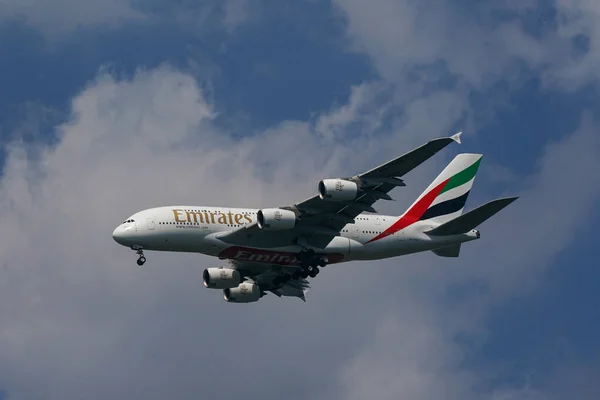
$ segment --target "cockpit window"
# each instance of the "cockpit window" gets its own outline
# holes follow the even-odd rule
[[[135,221],[132,219],[130,219],[125,221],[124,220],[123,224],[127,223],[131,223]]]

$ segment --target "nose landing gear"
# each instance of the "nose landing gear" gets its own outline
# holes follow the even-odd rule
[[[141,266],[146,262],[146,259],[143,252],[143,249],[140,248],[136,249],[134,247],[134,250],[136,250],[136,254],[139,255],[137,262],[138,265]]]

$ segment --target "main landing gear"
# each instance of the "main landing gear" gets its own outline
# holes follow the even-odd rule
[[[287,283],[291,279],[296,280],[303,277],[305,279],[310,276],[312,278],[316,277],[320,272],[319,267],[323,268],[327,265],[328,261],[326,257],[316,256],[314,249],[304,249],[296,255],[297,259],[301,262],[301,268],[296,271],[292,274],[286,274],[278,276],[273,280],[273,284],[276,286]]]
[[[319,267],[324,267],[327,265],[328,261],[326,257],[316,256],[314,249],[305,249],[296,255],[297,259],[301,262],[301,269],[295,272],[292,276],[293,279],[297,279],[301,277],[306,279],[309,275],[312,278],[316,277],[320,272]]]
[[[136,254],[140,255],[139,256],[137,262],[138,265],[141,266],[146,262],[146,258],[145,257],[142,249],[141,248],[137,249],[134,248],[135,251],[136,249]]]

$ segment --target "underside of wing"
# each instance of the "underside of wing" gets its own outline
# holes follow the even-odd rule
[[[275,264],[267,265],[260,263],[238,262],[232,261],[232,267],[239,271],[243,281],[249,281],[259,286],[263,296],[266,292],[270,292],[280,297],[297,297],[306,302],[305,295],[310,286],[306,278],[298,277],[291,278],[298,269],[298,267],[292,267],[288,265],[281,265]]]
[[[306,279],[301,278],[298,280],[288,281],[279,288],[270,290],[271,292],[279,297],[283,296],[286,297],[297,297],[306,302],[306,293],[310,287]]]

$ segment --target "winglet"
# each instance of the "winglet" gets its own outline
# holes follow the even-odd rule
[[[450,138],[456,142],[456,143],[461,144],[460,136],[461,136],[463,132],[461,131],[451,136]]]

